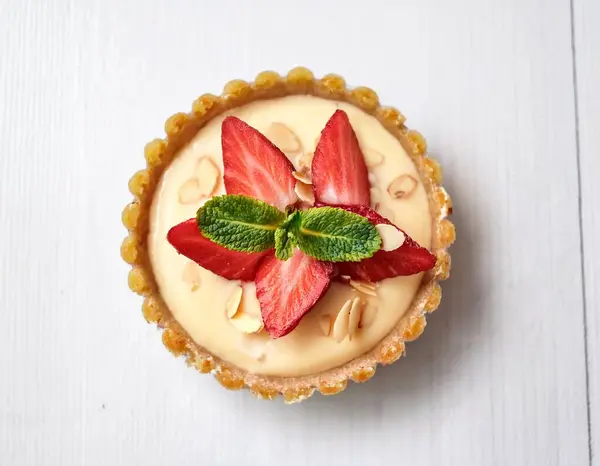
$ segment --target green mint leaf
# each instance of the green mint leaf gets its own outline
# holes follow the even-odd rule
[[[322,261],[342,262],[351,261],[356,262],[370,257],[381,247],[381,239],[377,230],[366,218],[339,208],[327,207],[313,208],[300,212],[300,222],[296,227],[289,230],[299,248],[305,253]]]
[[[275,232],[275,254],[277,258],[284,261],[289,259],[293,254],[296,244],[294,235],[294,231],[298,228],[301,218],[299,210],[291,213],[288,217],[279,227]]]
[[[258,252],[273,248],[275,241],[275,231],[285,218],[285,214],[265,202],[241,195],[225,195],[212,198],[202,207],[197,211],[197,223],[204,236],[216,243],[231,250],[246,252]]]

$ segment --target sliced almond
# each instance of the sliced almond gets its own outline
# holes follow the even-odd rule
[[[384,224],[377,224],[376,228],[380,236],[382,241],[382,245],[381,249],[385,251],[392,251],[400,247],[404,243],[405,239],[405,234],[392,225]]]
[[[202,198],[202,193],[199,186],[198,179],[194,178],[189,178],[179,189],[178,194],[179,202],[182,204],[189,204],[197,201]]]
[[[241,286],[237,286],[228,300],[226,307],[226,313],[231,325],[242,332],[247,334],[259,332],[263,329],[264,325],[260,314],[256,312],[250,302],[256,299],[254,294]]]
[[[339,278],[342,282],[348,284],[351,279],[352,278],[348,275],[340,275]]]
[[[203,198],[211,196],[216,189],[220,176],[220,170],[208,155],[198,159],[193,177],[189,178],[179,189],[178,194],[180,204],[188,204],[196,202]]]
[[[258,332],[263,329],[263,324],[262,319],[256,317],[247,313],[240,312],[228,321],[237,329],[245,333],[254,333]]]
[[[386,206],[380,203],[376,210],[379,214],[386,218],[391,222],[394,223],[395,221],[395,214],[393,210]]]
[[[198,183],[198,187],[202,197],[208,197],[214,194],[220,178],[220,170],[210,156],[204,156],[198,160],[195,170],[195,174]]]
[[[367,327],[372,324],[375,318],[377,310],[376,306],[370,303],[369,302],[362,310],[359,324],[359,328],[363,328]]]
[[[329,336],[331,332],[332,328],[332,320],[330,315],[323,315],[319,316],[319,326],[322,332],[325,336]]]
[[[403,198],[408,198],[412,195],[416,188],[418,183],[416,179],[410,175],[405,174],[398,177],[392,181],[388,187],[388,192],[392,198],[398,199]]]
[[[295,192],[301,200],[311,205],[315,203],[315,198],[313,190],[313,186],[311,184],[307,184],[300,181],[297,181],[295,185]]]
[[[189,261],[184,267],[182,273],[182,280],[186,283],[191,285],[191,291],[193,292],[199,289],[200,281],[200,275],[199,266],[195,262]]]
[[[355,281],[358,283],[363,287],[372,290],[376,290],[379,284],[368,281]]]
[[[370,172],[368,174],[368,179],[371,185],[375,185],[377,183],[378,179],[376,175]]]
[[[312,184],[312,179],[310,175],[309,171],[307,167],[301,167],[301,169],[296,171],[292,172],[293,177],[297,180],[305,184]]]
[[[340,342],[344,340],[348,334],[348,328],[349,324],[350,312],[352,304],[352,300],[348,300],[342,307],[338,313],[333,325],[332,334],[333,338],[338,342]]]
[[[301,144],[295,133],[288,128],[285,124],[278,122],[273,122],[265,132],[265,136],[276,146],[284,152],[296,152],[301,150]]]
[[[241,285],[243,289],[243,294],[241,304],[244,312],[257,316],[261,316],[260,305],[258,300],[256,296],[256,284],[253,282],[246,282]]]
[[[352,303],[349,315],[349,319],[348,334],[350,340],[353,336],[358,328],[361,316],[362,307],[362,303],[361,299],[357,297],[352,302]]]
[[[252,348],[247,350],[247,352],[251,357],[257,361],[261,362],[265,360],[266,358],[266,354],[263,348]],[[256,332],[251,332],[254,333]]]
[[[363,152],[364,157],[366,165],[369,168],[374,167],[382,163],[384,159],[383,155],[379,152],[370,148],[366,148]]]
[[[260,362],[264,361],[266,358],[266,352],[267,348],[270,344],[270,341],[260,337],[260,336],[248,334],[240,335],[240,345],[242,350],[251,357],[256,360]]]
[[[234,318],[240,309],[241,302],[243,293],[243,289],[241,286],[237,286],[233,293],[231,295],[226,305],[226,314],[229,319]]]
[[[300,169],[305,169],[310,170],[312,164],[312,160],[314,156],[314,153],[310,152],[306,152],[306,153],[301,154],[297,157],[296,164]]]
[[[351,280],[350,279],[349,285],[358,291],[364,294],[376,297],[377,295],[376,290],[375,292],[376,287],[373,284],[366,282]]]

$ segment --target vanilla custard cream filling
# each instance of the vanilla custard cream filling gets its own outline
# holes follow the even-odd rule
[[[152,208],[148,246],[153,270],[162,296],[175,318],[198,344],[219,358],[251,373],[276,376],[298,376],[314,374],[340,366],[370,350],[392,330],[408,309],[420,285],[422,274],[388,279],[380,282],[374,292],[366,294],[345,283],[333,283],[323,298],[302,320],[299,326],[285,337],[272,340],[264,330],[248,335],[231,323],[226,311],[227,303],[241,282],[227,280],[193,264],[183,255],[179,255],[166,239],[167,232],[173,226],[196,215],[197,210],[208,198],[194,199],[194,192],[200,194],[212,180],[198,179],[197,161],[207,156],[215,163],[200,178],[219,172],[213,195],[225,194],[222,178],[221,122],[225,116],[234,115],[267,135],[272,134],[274,144],[288,128],[295,137],[279,145],[298,169],[298,157],[314,151],[321,130],[337,108],[344,110],[348,115],[369,165],[373,207],[396,224],[424,247],[431,248],[432,224],[427,196],[415,166],[399,142],[372,116],[349,104],[308,96],[291,96],[282,98],[256,102],[231,110],[209,122],[180,153],[164,173],[155,195]],[[328,324],[347,301],[360,297],[362,308],[369,311],[351,338],[335,339]],[[245,312],[255,316],[261,315],[253,283],[245,283],[242,304]],[[406,192],[398,198],[393,195],[399,191]]]

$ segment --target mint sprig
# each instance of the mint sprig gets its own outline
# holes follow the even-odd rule
[[[260,252],[274,247],[274,241],[275,232],[280,224],[285,220],[285,214],[267,203],[249,197],[238,195],[226,195],[213,198],[197,211],[197,223],[204,236],[214,242],[231,250],[246,252]]]
[[[377,230],[366,218],[339,208],[329,207],[312,208],[304,211],[293,211],[287,215],[269,204],[249,197],[237,195],[226,195],[213,198],[197,211],[197,224],[205,237],[228,249],[245,252],[260,252],[274,247],[276,257],[281,260],[287,260],[292,256],[296,247],[308,255],[322,261],[337,262],[357,262],[372,256],[381,247],[381,239]]]
[[[287,218],[278,228],[275,233],[275,254],[277,258],[284,261],[290,258],[293,254],[296,243],[294,237],[294,235],[301,221],[301,211],[293,211]]]
[[[327,207],[313,208],[300,212],[300,221],[296,228],[291,232],[297,246],[305,253],[322,261],[341,262],[357,262],[372,256],[381,247],[381,239],[377,230],[366,218],[339,208]]]

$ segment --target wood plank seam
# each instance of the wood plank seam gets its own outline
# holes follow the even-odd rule
[[[575,142],[577,173],[578,203],[580,255],[583,319],[585,370],[585,382],[587,419],[588,451],[589,465],[592,466],[593,457],[592,434],[591,404],[590,399],[590,381],[588,327],[588,312],[586,286],[585,259],[585,248],[583,228],[583,200],[582,191],[581,158],[579,120],[579,101],[578,88],[577,59],[575,35],[575,31],[574,0],[569,0],[570,10],[571,44],[573,87],[574,112],[575,126]]]

